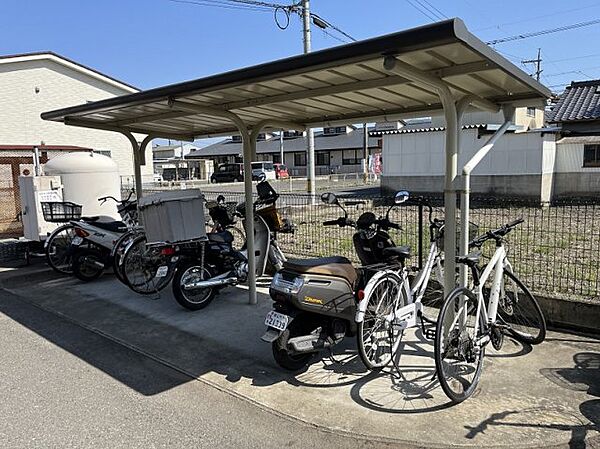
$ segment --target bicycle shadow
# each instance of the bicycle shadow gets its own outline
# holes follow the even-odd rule
[[[564,409],[559,406],[537,407],[521,410],[510,410],[493,414],[475,426],[464,426],[468,431],[465,438],[474,439],[480,434],[484,434],[491,426],[502,426],[516,428],[531,428],[571,432],[568,448],[586,448],[591,441],[585,439],[593,432],[600,432],[600,399],[591,399],[580,403],[579,412],[588,422],[582,422],[581,417],[566,413]],[[600,353],[592,352],[581,352],[573,355],[574,367],[570,368],[543,368],[539,371],[546,379],[563,388],[578,392],[585,392],[588,396],[600,397]],[[540,421],[538,416],[549,417],[554,416],[555,422],[535,422],[536,419]],[[594,448],[600,441],[600,434],[592,435]]]

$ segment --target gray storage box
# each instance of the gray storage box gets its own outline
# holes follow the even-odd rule
[[[194,240],[207,240],[204,212],[204,196],[198,188],[189,190],[167,191],[154,194],[144,197],[140,200],[138,206],[148,243],[167,242],[171,243]]]

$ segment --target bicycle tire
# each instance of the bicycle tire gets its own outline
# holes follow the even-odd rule
[[[446,368],[445,358],[448,353],[448,346],[441,347],[447,343],[444,338],[445,324],[451,317],[449,313],[456,313],[456,310],[451,310],[455,303],[455,300],[462,296],[466,297],[464,305],[469,311],[468,303],[477,310],[477,298],[468,288],[460,287],[455,289],[449,294],[445,300],[437,322],[435,339],[434,344],[434,352],[436,371],[438,379],[446,396],[454,403],[460,403],[472,395],[476,388],[479,382],[482,370],[485,353],[485,346],[481,347],[476,364],[473,378],[468,386],[464,389],[462,393],[454,391],[450,383],[448,374]],[[455,353],[457,362],[464,357],[463,351],[468,350],[469,348],[468,342],[463,341],[464,335],[460,330],[457,337],[460,341]],[[485,329],[485,321],[482,313],[479,317],[479,330]],[[456,382],[465,388],[465,379]],[[451,336],[453,329],[451,329],[448,336]],[[463,373],[468,370],[461,369]],[[452,360],[452,356],[447,359]]]
[[[357,325],[357,342],[360,358],[369,370],[378,370],[388,365],[395,354],[401,341],[401,334],[397,336],[391,334],[393,327],[384,319],[400,307],[406,305],[407,301],[400,276],[391,273],[376,280],[367,297],[361,301],[367,301],[364,319]],[[377,297],[384,283],[391,283],[388,288],[395,296],[390,303],[382,304],[388,297]],[[382,326],[378,336],[375,328],[378,324]],[[403,304],[399,305],[398,300],[401,296]],[[375,308],[374,314],[368,312]],[[369,324],[374,321],[373,326]]]
[[[114,246],[112,252],[112,260],[113,270],[115,275],[119,281],[128,286],[125,276],[123,272],[123,263],[122,263],[125,252],[129,245],[135,238],[137,234],[140,234],[140,231],[136,230],[129,230],[119,237]]]
[[[49,266],[55,271],[62,274],[73,274],[72,261],[72,256],[70,255],[64,254],[70,245],[73,236],[65,236],[66,241],[59,255],[55,257],[57,253],[57,248],[55,248],[55,242],[60,234],[69,229],[74,229],[75,227],[72,223],[67,223],[56,228],[48,237],[45,242],[44,249],[46,260]]]
[[[538,303],[530,291],[514,273],[504,269],[504,275],[518,287],[522,291],[510,298],[506,291],[507,282],[503,278],[505,297],[500,299],[498,307],[498,315],[504,323],[509,326],[508,332],[517,340],[521,342],[533,345],[538,344],[544,341],[546,334],[546,324],[544,316]],[[519,326],[537,330],[536,334],[519,330]],[[518,299],[515,301],[514,296]],[[510,300],[510,304],[506,303]]]
[[[151,255],[145,252],[146,239],[146,235],[140,235],[131,242],[123,256],[122,268],[124,277],[129,288],[136,293],[144,295],[158,293],[168,285],[172,279],[175,271],[171,265],[163,257],[156,254],[159,249],[154,247],[151,251]],[[163,276],[157,279],[156,274],[158,267],[163,265],[168,265],[169,269],[166,276]],[[140,247],[145,249],[140,251]]]

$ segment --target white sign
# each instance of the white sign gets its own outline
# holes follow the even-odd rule
[[[58,202],[62,201],[62,196],[60,191],[58,190],[46,190],[44,191],[39,191],[37,192],[38,196],[38,201],[41,202]]]

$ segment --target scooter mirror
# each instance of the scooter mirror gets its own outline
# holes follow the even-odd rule
[[[338,204],[338,200],[336,195],[333,193],[329,192],[321,194],[321,198],[322,202],[328,204]]]
[[[409,192],[407,191],[398,191],[395,196],[394,202],[396,203],[394,204],[399,204],[403,203],[409,199]]]

